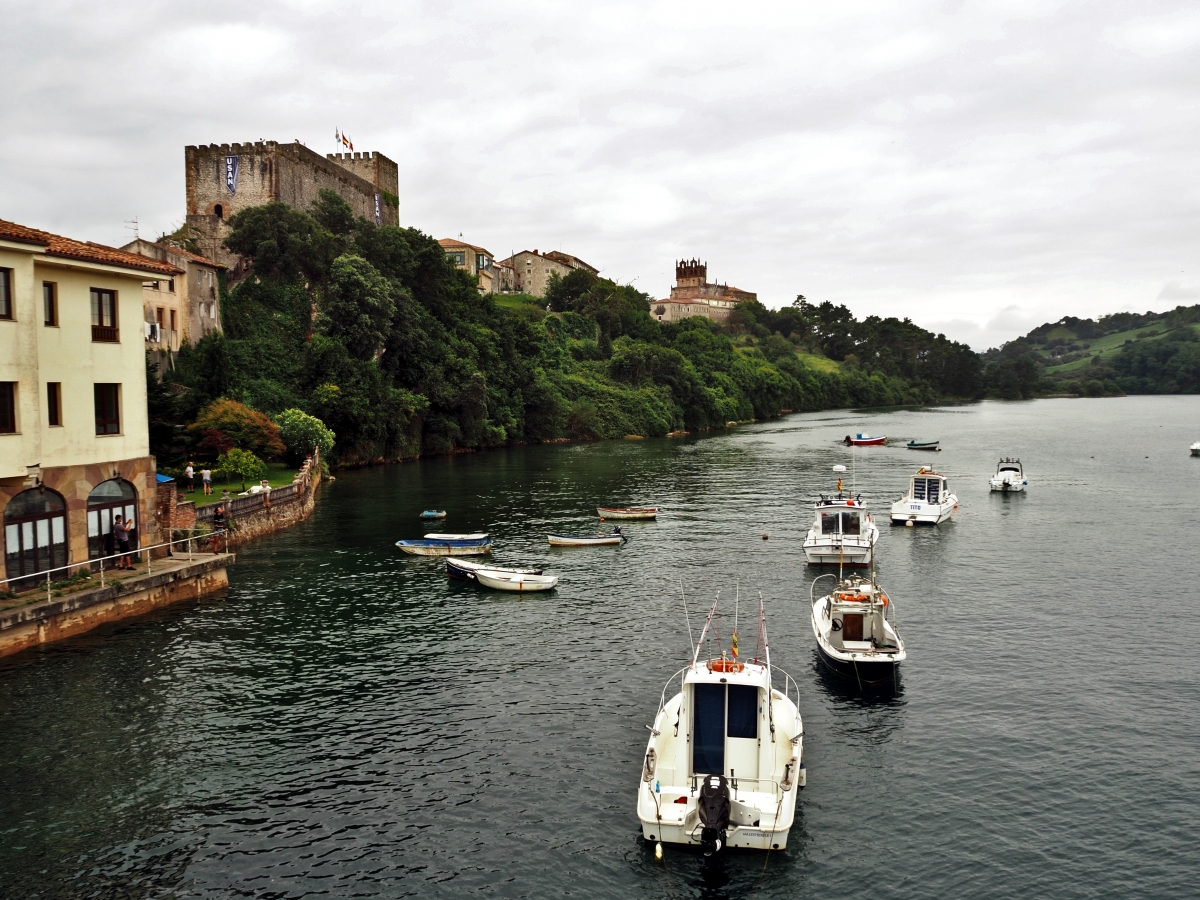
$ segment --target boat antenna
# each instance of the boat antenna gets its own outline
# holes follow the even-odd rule
[[[740,581],[735,582],[735,620],[732,634],[731,645],[732,656],[737,659],[738,653],[738,633],[737,629],[738,617],[738,612],[740,601]]]
[[[689,645],[694,651],[695,645],[692,629],[690,623],[690,617],[688,611],[682,578],[680,577],[681,598],[682,598],[686,621],[689,634]]]

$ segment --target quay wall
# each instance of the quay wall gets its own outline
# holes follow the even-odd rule
[[[154,574],[139,577],[127,583],[114,584],[59,599],[44,601],[0,612],[0,657],[83,633],[105,624],[131,618],[181,601],[197,599],[225,588],[228,584],[226,567],[235,559],[227,554],[220,554],[210,558],[180,565]]]

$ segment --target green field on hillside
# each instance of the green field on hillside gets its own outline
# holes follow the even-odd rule
[[[1047,374],[1052,376],[1077,372],[1084,367],[1091,364],[1092,357],[1108,357],[1120,351],[1128,340],[1139,341],[1158,340],[1164,337],[1170,330],[1161,323],[1156,323],[1083,342],[1091,345],[1083,351],[1086,355],[1082,358],[1058,365],[1054,364],[1051,357],[1043,353],[1039,354],[1047,360]],[[1200,325],[1193,324],[1187,327],[1200,331]]]

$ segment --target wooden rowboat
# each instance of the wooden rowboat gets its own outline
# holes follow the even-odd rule
[[[558,576],[550,575],[517,574],[491,569],[480,568],[475,571],[476,580],[484,586],[500,590],[521,592],[546,591],[554,588],[559,580]]]
[[[654,507],[644,508],[612,508],[598,507],[597,512],[601,519],[628,520],[639,520],[656,519],[658,509]]]
[[[547,536],[551,546],[586,546],[619,545],[626,539],[620,534],[608,534],[598,533],[587,535],[564,535],[551,533]]]
[[[412,555],[433,556],[459,556],[482,555],[491,552],[492,542],[489,537],[482,540],[438,540],[430,539],[397,541],[395,545],[404,552]]]
[[[859,446],[873,446],[886,444],[887,440],[887,436],[876,437],[872,437],[864,433],[859,433],[855,436],[847,435],[844,439],[844,443],[848,445]]]
[[[492,566],[459,558],[448,558],[446,564],[447,576],[453,579],[475,581],[475,571],[486,568],[490,571],[519,575],[543,575],[543,569],[527,568],[516,568]]]

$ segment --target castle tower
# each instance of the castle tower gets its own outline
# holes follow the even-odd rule
[[[698,259],[694,258],[690,260],[681,260],[676,262],[676,288],[700,287],[706,283],[707,263],[700,263]]]
[[[268,141],[185,147],[186,221],[198,235],[204,256],[230,267],[231,275],[235,275],[238,258],[223,246],[229,231],[228,218],[246,208],[277,201],[308,211],[321,189],[332,189],[349,203],[355,215],[381,225],[398,225],[398,165],[378,152],[320,155],[297,142],[289,144]]]

